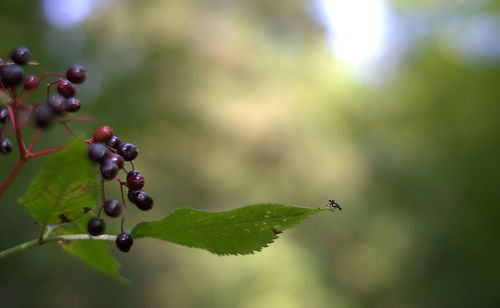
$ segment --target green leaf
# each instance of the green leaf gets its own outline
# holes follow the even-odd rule
[[[131,233],[133,238],[148,237],[160,239],[191,247],[202,248],[219,255],[232,254],[246,254],[261,250],[276,239],[278,234],[303,220],[311,215],[327,209],[315,209],[275,204],[257,204],[222,212],[209,212],[186,208],[180,208],[161,220],[152,222],[142,222],[135,226]]]
[[[120,263],[114,258],[111,252],[111,243],[106,241],[98,240],[80,240],[62,244],[61,247],[67,252],[83,261],[93,268],[116,277],[121,280],[126,281],[124,277],[120,275],[119,271],[121,267]],[[76,220],[74,225],[65,225],[54,230],[53,234],[75,234],[86,233],[86,226],[89,220],[96,215],[90,212]]]
[[[73,141],[71,145],[60,151],[50,155],[43,169],[38,175],[31,186],[28,191],[20,201],[33,217],[42,225],[56,224],[73,221],[84,215],[95,206],[98,196],[98,183],[96,175],[96,168],[88,158],[87,153],[86,146],[82,138],[78,138]]]

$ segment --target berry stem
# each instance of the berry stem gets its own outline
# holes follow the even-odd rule
[[[37,246],[41,246],[41,245],[53,242],[57,242],[61,241],[66,242],[77,240],[97,240],[112,241],[116,241],[116,235],[109,235],[91,236],[88,234],[71,234],[69,235],[61,235],[51,236],[43,238],[42,242],[40,244],[39,239],[35,239],[31,241],[26,242],[11,248],[1,251],[0,252],[0,259],[8,256],[28,249]]]
[[[58,121],[67,131],[70,134],[74,137],[78,136],[73,132],[73,131],[68,125],[66,122],[67,121]]]
[[[100,217],[100,215],[104,206],[105,200],[105,194],[104,183],[104,179],[101,178],[101,190],[102,202],[97,214],[97,217]]]
[[[66,145],[62,145],[64,146],[60,146],[49,148],[28,154],[28,159],[32,159],[33,158],[51,153],[58,151],[66,147]]]
[[[26,161],[27,160],[21,159],[19,159],[4,181],[0,187],[0,198],[1,198],[6,190],[10,185],[11,183],[15,178]]]
[[[4,85],[2,81],[0,81],[0,86],[1,88],[10,99],[10,97],[8,91]]]
[[[30,152],[38,138],[42,131],[42,128],[38,128],[37,132],[36,132],[31,141],[27,149],[28,152]]]
[[[59,82],[57,80],[52,82],[48,84],[47,85],[46,101],[46,103],[49,99],[50,91],[50,87],[51,87]]]
[[[43,244],[44,238],[45,229],[46,225],[42,225],[40,231],[38,239],[38,243],[39,245]]]
[[[20,154],[20,158],[22,159],[26,159],[27,157],[27,151],[23,140],[22,137],[20,126],[18,125],[17,110],[15,109],[16,101],[15,99],[13,105],[7,105],[7,109],[8,109],[11,120],[11,124],[15,132],[17,142]]]
[[[122,199],[122,209],[121,226],[121,233],[123,233],[124,232],[123,227],[125,217],[125,213],[126,207],[124,195],[123,188],[124,184],[121,184],[120,182],[120,187]]]

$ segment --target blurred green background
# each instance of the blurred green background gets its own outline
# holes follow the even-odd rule
[[[254,256],[225,257],[154,240],[138,240],[129,254],[114,253],[123,265],[122,274],[132,281],[128,285],[95,271],[51,244],[0,260],[0,307],[496,307],[500,305],[499,189],[500,119],[500,1],[274,0],[172,0],[164,1],[72,0],[0,1],[1,54],[4,59],[16,45],[26,45],[41,65],[30,69],[32,73],[59,72],[77,62],[87,67],[88,81],[76,89],[83,106],[80,114],[93,115],[99,123],[71,126],[88,137],[99,125],[111,125],[120,139],[135,143],[141,151],[136,166],[146,177],[146,189],[155,199],[155,209],[145,213],[130,207],[126,223],[129,229],[139,221],[158,219],[181,205],[218,211],[264,201],[318,207],[333,198],[344,206],[344,211],[317,215],[281,235],[278,241]],[[34,238],[39,228],[17,201],[45,161],[38,158],[28,164],[0,202],[0,250]],[[40,146],[57,145],[70,139],[65,131],[57,126],[42,138]],[[0,178],[4,178],[15,161],[16,154],[1,158]],[[116,187],[108,186],[109,194],[119,196]]]

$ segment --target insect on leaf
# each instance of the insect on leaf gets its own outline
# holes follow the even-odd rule
[[[152,222],[145,222],[137,224],[131,233],[133,238],[148,237],[160,239],[191,247],[202,248],[219,255],[234,254],[246,254],[258,251],[272,243],[279,233],[299,223],[311,215],[328,209],[315,209],[277,204],[256,204],[228,211],[218,212],[210,212],[187,208],[180,208],[161,220]]]

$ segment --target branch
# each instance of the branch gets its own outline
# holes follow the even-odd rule
[[[20,252],[30,248],[48,243],[60,241],[86,240],[95,240],[116,241],[116,235],[103,235],[94,237],[87,234],[72,234],[68,235],[61,235],[51,236],[44,238],[40,244],[38,239],[26,242],[11,248],[1,251],[0,252],[0,259],[8,256],[12,254]]]

